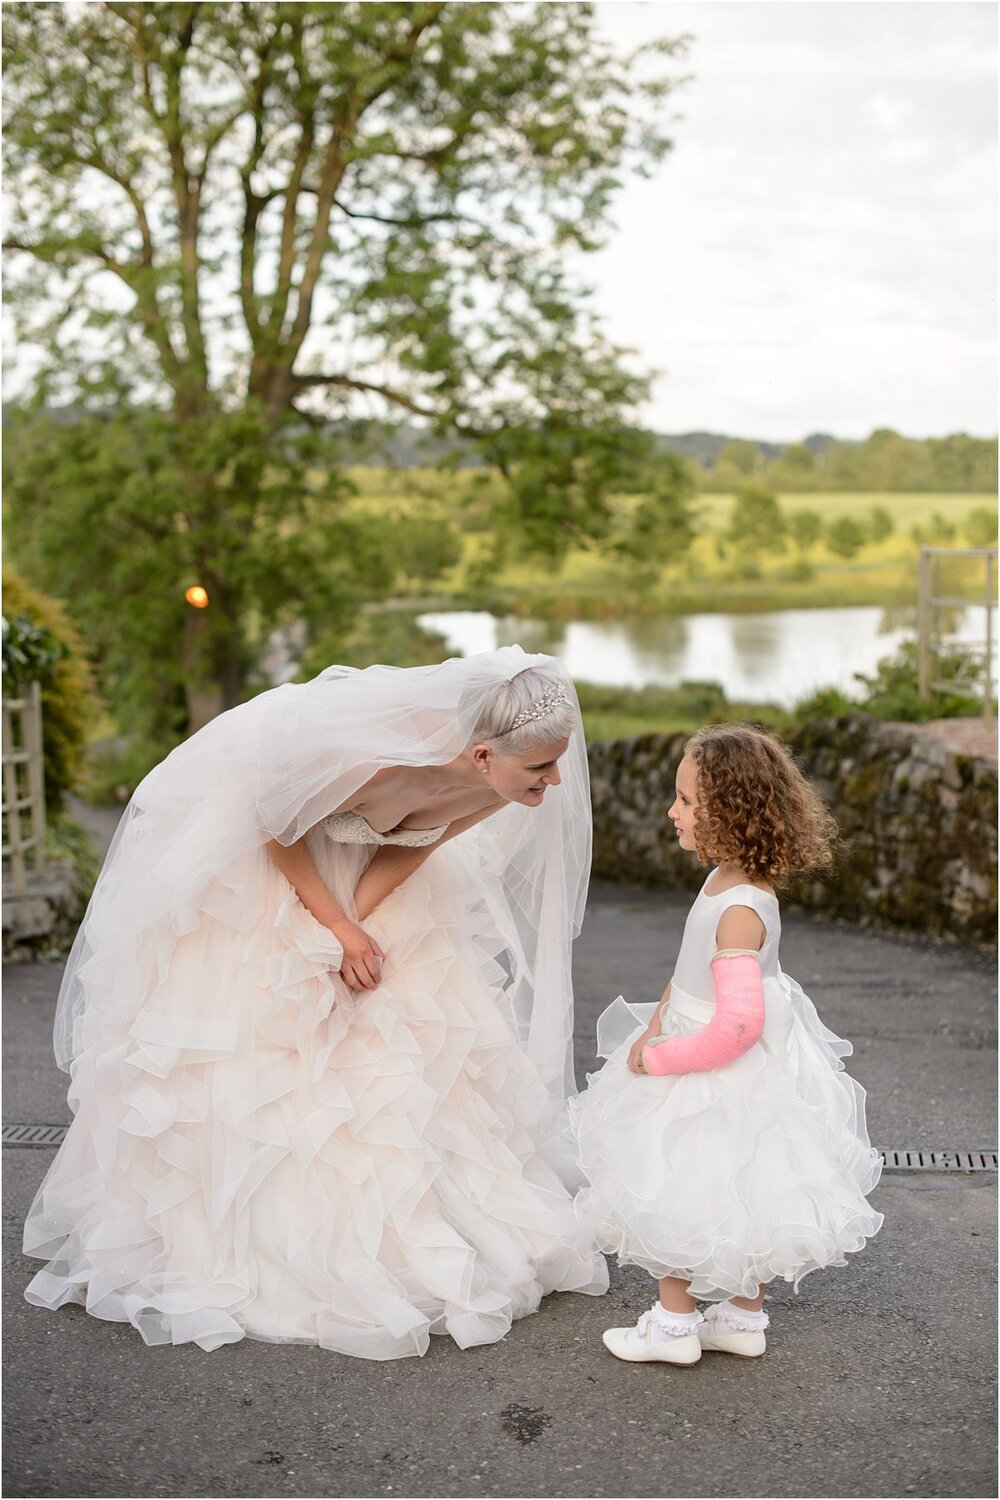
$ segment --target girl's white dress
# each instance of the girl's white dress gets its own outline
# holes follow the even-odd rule
[[[689,1035],[710,1021],[716,1004],[711,964],[721,914],[733,905],[751,907],[767,928],[761,958],[766,1016],[763,1038],[739,1059],[717,1070],[659,1077],[632,1074],[626,1066],[630,1047],[651,1019],[653,1005],[630,1007],[619,997],[598,1021],[598,1053],[608,1060],[570,1107],[582,1167],[590,1185],[576,1198],[580,1221],[595,1230],[601,1248],[654,1274],[689,1279],[693,1296],[705,1298],[754,1295],[759,1285],[780,1278],[797,1284],[809,1271],[842,1263],[881,1227],[882,1217],[865,1200],[880,1178],[881,1162],[865,1130],[864,1091],[844,1070],[842,1059],[854,1049],[822,1024],[810,999],[779,967],[780,918],[777,898],[745,883],[711,896],[703,886],[687,919],[662,1026],[664,1037]]]
[[[28,1301],[51,1309],[75,1301],[99,1318],[134,1324],[148,1344],[192,1341],[207,1350],[244,1338],[311,1343],[352,1355],[383,1360],[425,1352],[431,1333],[448,1333],[462,1347],[498,1340],[549,1291],[605,1291],[607,1266],[574,1214],[572,1194],[538,1152],[550,1098],[518,1037],[470,839],[443,844],[364,924],[386,953],[382,982],[375,991],[351,996],[337,975],[343,952],[332,933],[312,917],[262,846],[241,857],[188,920],[151,929],[134,961],[142,983],[141,1004],[122,1024],[99,1029],[75,1060],[69,1099],[76,1117],[27,1217],[25,1251],[49,1261],[26,1290]],[[347,911],[361,871],[378,843],[418,845],[438,839],[442,829],[379,836],[357,813],[327,817],[307,837],[320,874]]]

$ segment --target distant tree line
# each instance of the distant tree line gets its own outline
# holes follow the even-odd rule
[[[644,432],[635,436],[652,444],[655,452],[684,460],[698,489],[712,493],[733,493],[748,483],[760,483],[780,492],[906,492],[987,494],[996,491],[998,475],[998,440],[959,433],[939,438],[912,439],[883,427],[861,441],[843,440],[824,433],[812,434],[799,443],[784,444],[706,432],[671,434]],[[391,422],[361,421],[336,424],[344,463],[359,466],[480,468],[490,459],[463,438],[419,427],[408,421]]]
[[[713,458],[698,459],[690,446],[684,455],[691,463],[701,490],[731,494],[752,481],[780,492],[838,491],[869,492],[995,493],[998,479],[997,440],[960,433],[941,438],[911,439],[884,427],[859,442],[820,437],[782,447],[748,440],[726,439]],[[683,440],[660,439],[671,451],[683,451]]]
[[[820,544],[835,556],[848,562],[867,545],[883,542],[897,530],[891,512],[878,502],[859,515],[842,515],[825,519],[820,509],[808,506],[783,508],[775,491],[755,482],[738,487],[727,527],[719,534],[716,545],[720,557],[728,557],[730,547],[737,558],[752,559],[791,548],[801,560]],[[935,510],[924,524],[910,527],[909,538],[916,544],[990,546],[996,545],[997,515],[994,506],[971,507],[957,522]]]

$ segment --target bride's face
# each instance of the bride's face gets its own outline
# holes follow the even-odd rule
[[[568,747],[569,740],[564,738],[537,746],[517,754],[504,754],[487,745],[475,746],[474,757],[494,791],[505,800],[529,806],[537,806],[543,801],[547,787],[560,785],[559,760]]]

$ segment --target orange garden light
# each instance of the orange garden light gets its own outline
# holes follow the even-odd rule
[[[188,588],[185,592],[185,598],[188,603],[194,607],[200,609],[208,607],[209,599],[206,589],[199,585],[195,585]]]

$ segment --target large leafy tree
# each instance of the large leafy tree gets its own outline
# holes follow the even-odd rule
[[[404,413],[475,442],[508,479],[503,513],[534,547],[555,552],[570,538],[601,534],[617,448],[627,448],[626,412],[644,390],[596,325],[577,266],[599,244],[623,174],[647,170],[669,147],[660,123],[673,40],[624,59],[598,35],[590,5],[471,3],[16,3],[5,6],[9,290],[20,335],[36,356],[35,405],[73,404],[79,420],[60,427],[37,416],[21,438],[10,482],[15,536],[77,606],[131,685],[154,665],[178,714],[194,723],[240,697],[268,628],[290,614],[308,620],[349,607],[393,577],[390,540],[350,522],[324,422],[337,415]],[[208,589],[210,608],[186,616],[180,592],[192,580]],[[132,592],[129,610],[116,603],[107,579]]]

